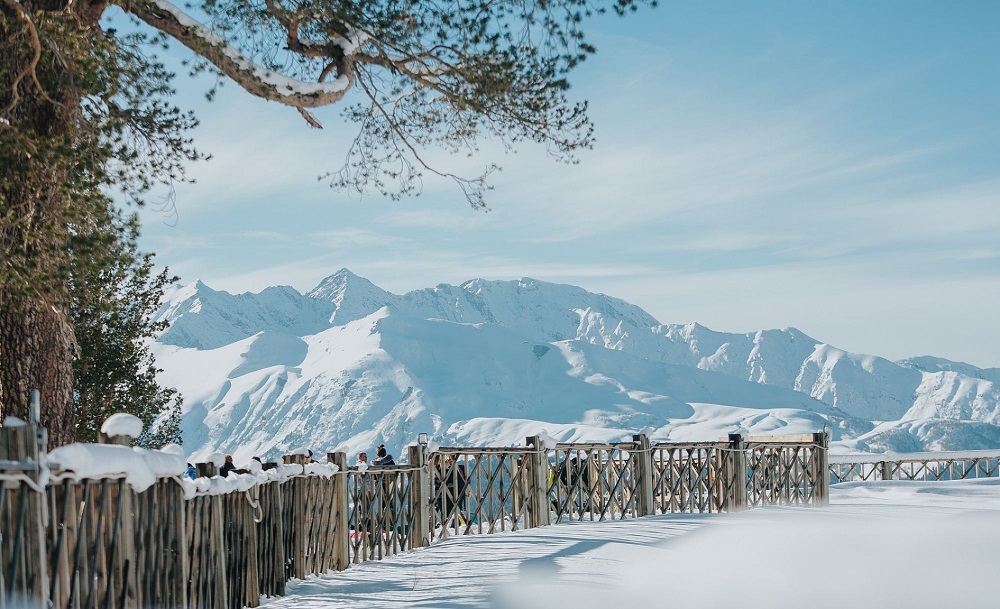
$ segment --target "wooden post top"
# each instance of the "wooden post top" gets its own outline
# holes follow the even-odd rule
[[[427,445],[416,444],[408,447],[408,453],[407,458],[409,465],[416,467],[422,467],[428,463],[428,458]]]
[[[14,426],[0,427],[0,460],[13,461],[17,462],[30,460],[36,463],[39,461],[39,448],[37,440],[37,426],[30,425]]]
[[[210,477],[217,476],[219,472],[218,468],[213,463],[207,462],[200,462],[195,464],[198,477]]]
[[[283,462],[286,464],[297,464],[304,465],[306,456],[301,454],[290,454],[283,456]]]
[[[118,435],[113,437],[109,437],[103,433],[98,433],[98,443],[101,444],[113,445],[132,446],[132,439],[125,435]]]
[[[345,452],[327,452],[327,462],[336,465],[340,471],[344,471],[347,466],[347,456]]]

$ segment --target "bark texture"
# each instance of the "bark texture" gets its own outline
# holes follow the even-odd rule
[[[73,442],[75,426],[72,404],[73,375],[71,365],[73,354],[72,332],[67,328],[63,317],[38,301],[13,294],[5,289],[0,295],[0,356],[0,412],[3,417],[13,415],[26,420],[31,389],[40,389],[42,403],[41,424],[49,430],[50,446],[56,446]]]
[[[73,332],[64,311],[68,296],[65,288],[69,245],[68,198],[73,195],[69,184],[73,162],[71,128],[80,101],[73,98],[72,89],[59,84],[72,80],[65,75],[72,65],[72,57],[53,57],[42,52],[38,27],[26,6],[6,1],[0,20],[0,45],[6,66],[0,70],[0,108],[4,108],[8,123],[0,129],[0,335],[0,418],[11,415],[27,419],[30,390],[39,389],[42,403],[41,423],[49,429],[50,444],[60,445],[74,440],[72,360],[74,355]]]

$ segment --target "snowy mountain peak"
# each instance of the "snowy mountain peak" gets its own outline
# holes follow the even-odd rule
[[[385,306],[398,302],[398,297],[376,286],[366,279],[357,275],[346,269],[341,269],[336,273],[324,279],[306,295],[312,298],[327,301],[334,305],[334,310],[327,321],[339,325],[363,318]]]
[[[310,291],[307,295],[317,298],[331,299],[335,296],[342,293],[346,288],[348,283],[360,281],[367,281],[345,268],[343,268],[335,273],[321,280],[317,286]]]

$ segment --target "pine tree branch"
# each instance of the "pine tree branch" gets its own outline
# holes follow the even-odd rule
[[[355,77],[349,58],[345,56],[345,63],[338,67],[338,78],[331,82],[312,83],[284,76],[258,65],[227,42],[222,36],[198,23],[175,6],[165,0],[139,0],[135,2],[117,1],[119,6],[153,27],[168,34],[206,60],[252,95],[301,109],[326,106],[339,102],[353,85]]]

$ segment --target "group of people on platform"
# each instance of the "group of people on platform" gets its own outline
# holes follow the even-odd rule
[[[391,466],[396,464],[392,454],[388,453],[384,444],[380,444],[375,450],[376,458],[369,463],[367,452],[358,453],[356,465],[363,470],[370,466]],[[223,464],[219,469],[219,475],[226,478],[231,473],[242,474],[251,472],[251,468],[237,468],[231,455],[225,455]],[[260,470],[266,470],[278,468],[278,462],[264,462],[258,455],[251,458],[260,464]],[[192,480],[199,476],[197,469],[192,463],[188,462],[185,475]],[[307,449],[304,456],[304,462],[308,464],[318,462],[315,458],[312,450]]]
[[[250,467],[244,468],[237,468],[234,462],[233,455],[225,455],[223,464],[219,468],[219,475],[226,478],[230,473],[239,474],[246,474],[254,471]],[[251,458],[260,465],[259,470],[264,471],[277,468],[280,463],[271,461],[265,463],[259,456],[255,456]],[[192,480],[198,477],[197,469],[192,463],[188,462],[185,475]],[[316,462],[312,449],[307,449],[304,456],[304,462],[307,464]]]
[[[456,509],[460,520],[466,509],[466,501],[468,486],[468,474],[465,464],[456,462],[454,455],[449,454],[443,455],[438,454],[434,461],[435,468],[434,485],[434,504],[436,510],[443,520],[454,513]],[[360,472],[364,472],[370,467],[388,466],[395,465],[394,457],[388,453],[384,445],[380,444],[376,449],[376,458],[370,461],[367,452],[361,452],[357,454],[356,467]]]
[[[356,466],[363,471],[370,466],[380,467],[383,466],[392,466],[396,464],[392,455],[387,452],[384,444],[380,444],[376,449],[376,458],[370,462],[368,456],[367,452],[360,452],[357,457]]]
[[[434,504],[436,510],[443,520],[456,513],[460,520],[466,511],[466,500],[469,485],[468,472],[464,463],[457,463],[453,454],[437,454],[434,460]],[[581,487],[580,497],[586,497],[590,485],[589,471],[583,463],[575,457],[561,463],[559,468],[549,472],[549,483],[550,493],[554,493],[557,483],[566,488]],[[388,453],[384,444],[379,444],[375,451],[376,458],[370,461],[367,452],[361,452],[357,454],[356,467],[361,472],[365,472],[370,466],[379,467],[396,465],[392,454]],[[224,463],[219,470],[219,475],[226,477],[231,473],[250,473],[250,468],[236,468],[232,455],[225,455]],[[276,468],[279,463],[271,462],[263,462],[260,457],[254,456],[253,460],[259,462],[261,471]],[[186,476],[192,479],[198,477],[197,469],[189,462]],[[313,451],[307,449],[305,456],[305,463],[314,463]],[[556,496],[552,494],[553,507],[559,508]]]

